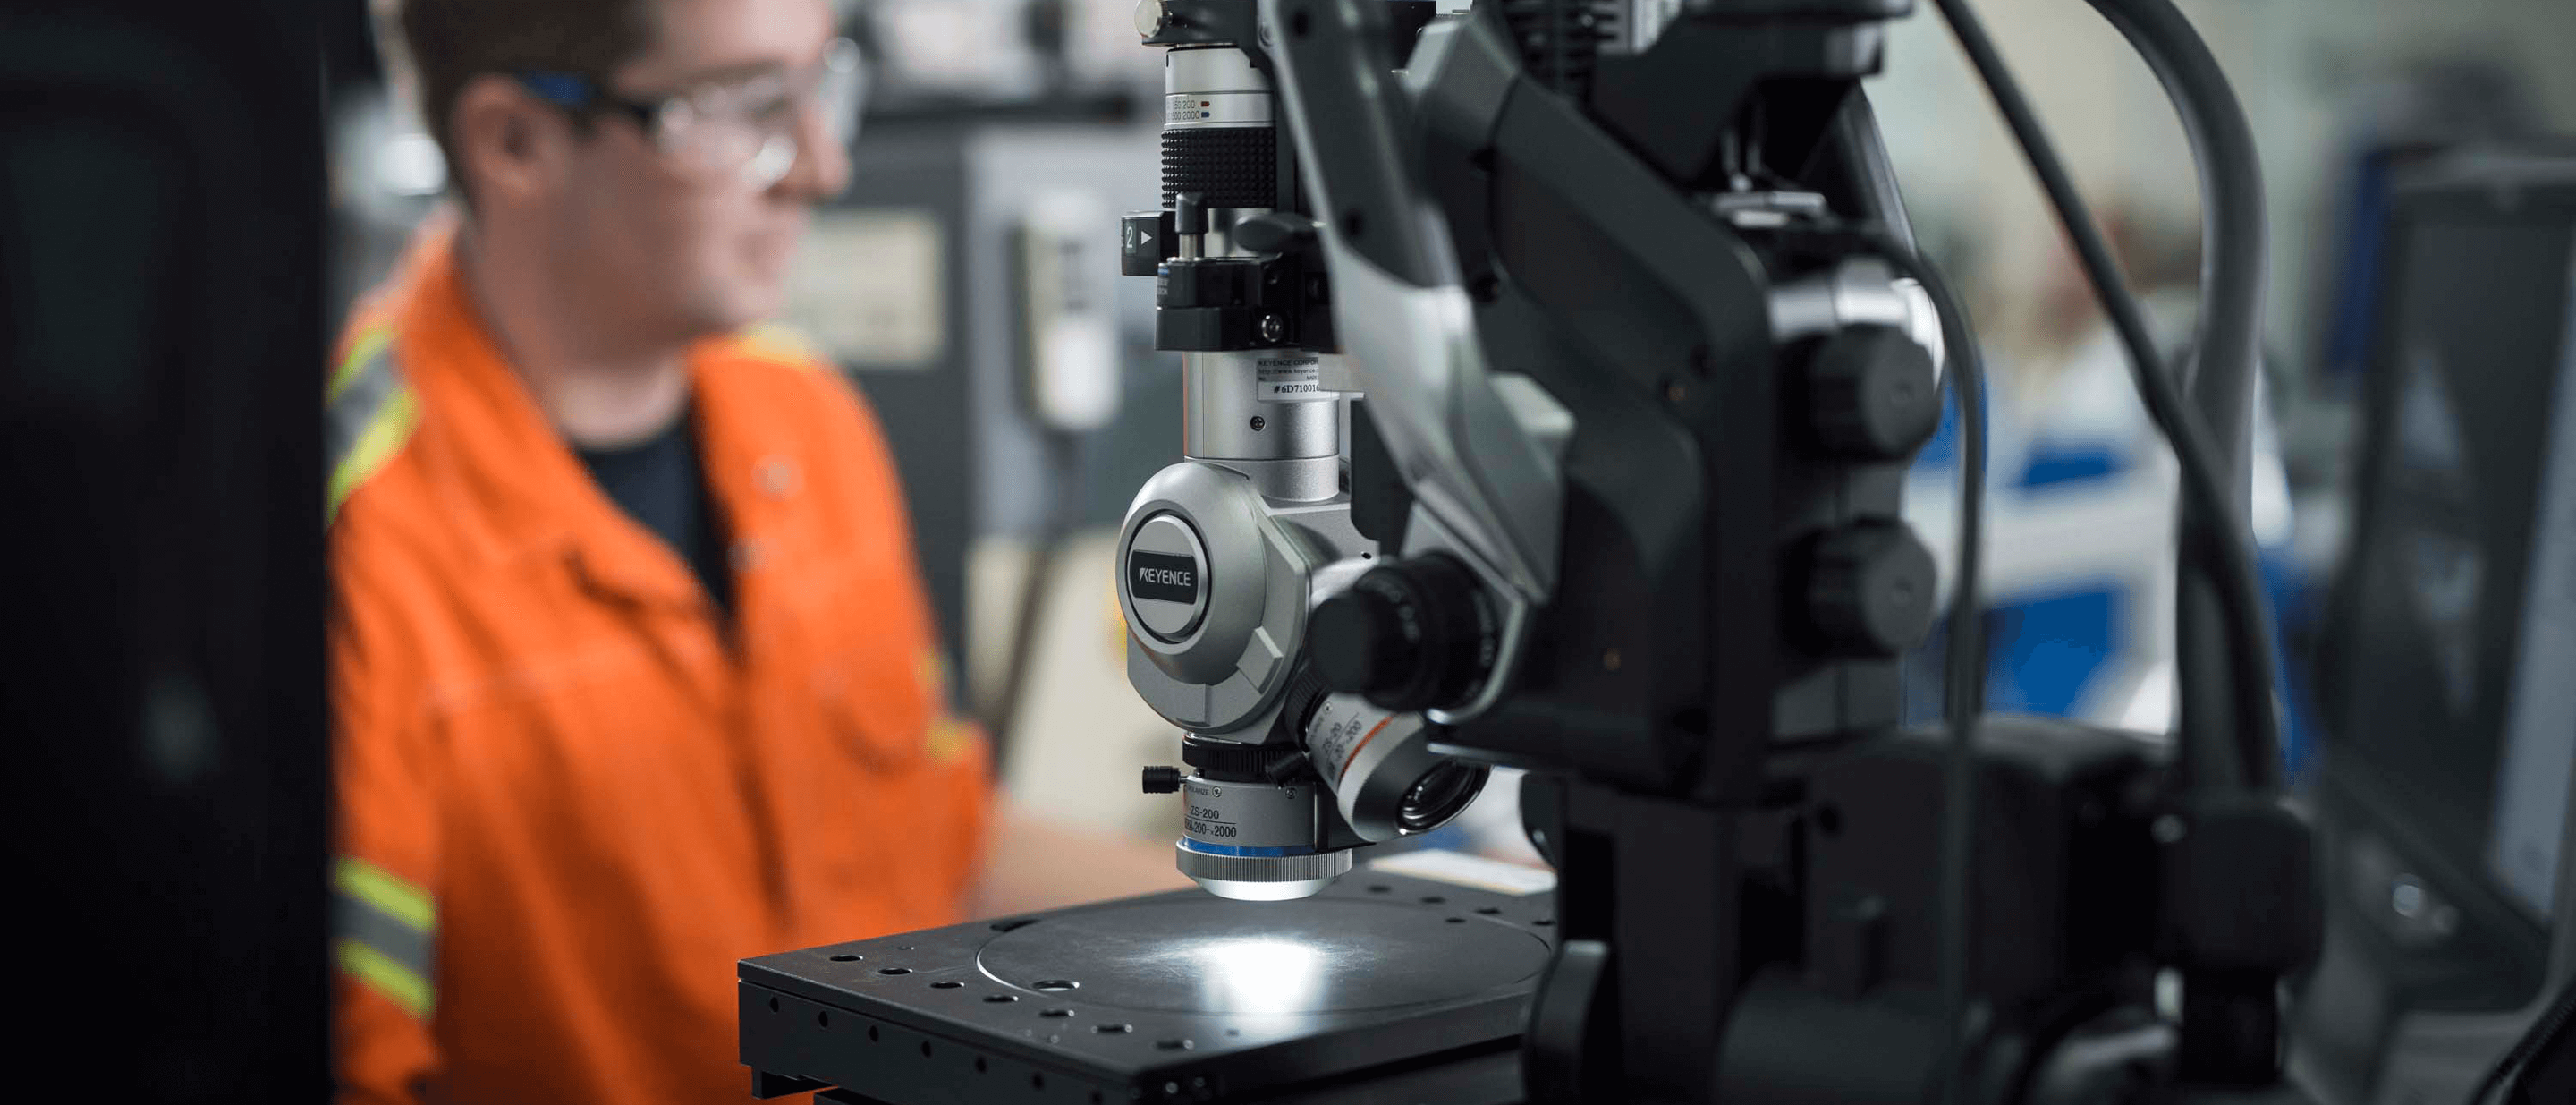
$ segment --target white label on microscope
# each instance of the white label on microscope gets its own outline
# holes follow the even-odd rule
[[[1300,356],[1257,358],[1257,398],[1266,401],[1280,401],[1329,396],[1322,387],[1319,356],[1309,354]]]

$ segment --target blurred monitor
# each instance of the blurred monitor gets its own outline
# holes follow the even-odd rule
[[[2569,788],[2576,765],[2576,366],[2576,160],[2484,154],[2446,158],[2399,179],[2391,189],[2370,351],[2354,525],[2318,671],[2330,735],[2317,794],[2326,829],[2329,942],[2302,1016],[2313,1066],[2338,1085],[2330,1100],[2457,1100],[2512,1039],[2500,1032],[2541,1001],[2545,979],[2567,971]],[[2441,1021],[2471,1015],[2492,1031]]]
[[[2387,813],[2460,875],[2488,885],[2521,920],[2545,924],[2555,900],[2569,745],[2576,736],[2576,654],[2559,623],[2575,580],[2540,571],[2576,553],[2576,518],[2550,517],[2564,485],[2576,482],[2576,436],[2565,365],[2576,215],[2563,188],[2517,203],[2475,187],[2420,191],[2402,202],[2393,232],[2392,294],[2381,320],[2362,505],[2349,568],[2351,591],[2339,643],[2337,754],[2346,777],[2361,779],[2394,803]],[[2555,787],[2523,787],[2546,767],[2555,767]]]

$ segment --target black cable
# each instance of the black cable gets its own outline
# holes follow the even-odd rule
[[[2531,1029],[2504,1053],[2465,1100],[2464,1105],[2481,1105],[2511,1078],[2576,1017],[2576,977],[2571,977],[2550,1006],[2536,1019]]]
[[[2260,160],[2250,127],[2216,59],[2171,0],[2087,0],[2126,39],[2159,80],[2182,123],[2198,172],[2203,212],[2203,310],[2197,323],[2197,372],[2185,385],[2220,453],[2232,466],[2249,461],[2255,377],[2261,360],[2261,312],[2267,253]]]
[[[2184,494],[2209,524],[2185,528],[2182,554],[2205,565],[2232,638],[2229,661],[2243,746],[2278,749],[2277,719],[2273,710],[2269,618],[2259,585],[2250,538],[2221,477],[2220,456],[2200,418],[2186,407],[2156,352],[2141,309],[2125,287],[2106,244],[2029,105],[1965,0],[1935,0],[2046,191],[2129,357],[2133,381],[2150,418],[2172,448],[2181,469]],[[2176,742],[2191,778],[2206,786],[2222,786],[2245,778],[2248,765],[2197,757],[2189,734]]]
[[[2128,41],[2157,77],[2183,124],[2199,178],[2203,213],[2203,279],[2195,348],[2197,369],[2184,384],[2189,401],[2198,409],[2216,448],[2231,496],[2248,493],[2256,375],[2261,362],[2261,311],[2267,252],[2261,167],[2250,126],[2214,56],[2171,0],[2088,0]],[[2269,710],[2269,700],[2249,704],[2224,690],[2231,673],[2223,643],[2226,629],[2206,563],[2188,560],[2176,619],[2180,653],[2202,658],[2178,667],[2184,739],[2201,738],[2199,763],[2223,763],[2231,742],[2247,783],[2268,789],[2278,786],[2282,768],[2279,748],[2256,746],[2253,732],[2230,715],[2249,705]],[[2212,524],[2199,511],[2185,511],[2186,529]],[[2244,505],[2231,498],[2231,516]],[[2185,775],[2186,788],[2200,780]]]
[[[1894,237],[1881,235],[1872,243],[1897,270],[1917,281],[1932,298],[1940,318],[1950,389],[1959,409],[1961,485],[1953,588],[1945,656],[1944,714],[1947,728],[1940,830],[1939,987],[1943,1040],[1935,1073],[1942,1102],[1955,1101],[1966,1007],[1977,779],[1972,749],[1977,721],[1982,713],[1987,663],[1979,582],[1985,466],[1984,368],[1966,308],[1939,272]]]

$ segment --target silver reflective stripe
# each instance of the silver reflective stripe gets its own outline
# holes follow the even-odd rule
[[[352,458],[367,427],[386,411],[402,388],[402,381],[394,363],[394,342],[382,339],[364,342],[356,352],[365,358],[353,371],[347,372],[336,382],[325,412],[326,472],[336,473]]]
[[[333,866],[335,906],[333,945],[339,967],[363,987],[379,995],[417,1019],[427,1020],[434,1010],[433,951],[438,919],[435,900],[424,890],[365,860],[343,855]]]
[[[353,941],[393,964],[409,971],[423,982],[434,978],[434,929],[418,927],[344,888],[335,897],[334,936],[341,941]]]
[[[377,329],[364,333],[326,391],[325,428],[329,467],[323,524],[328,527],[345,501],[360,486],[389,464],[407,441],[418,420],[421,407],[415,394],[403,381],[393,353],[393,332],[389,329]]]

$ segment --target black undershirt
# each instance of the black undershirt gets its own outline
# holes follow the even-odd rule
[[[722,523],[707,490],[694,419],[686,412],[663,431],[643,441],[610,449],[575,449],[595,482],[624,512],[679,554],[699,579],[720,612],[730,611],[732,587]]]

